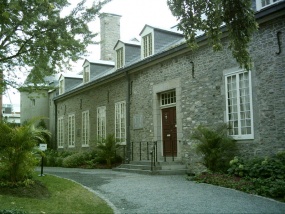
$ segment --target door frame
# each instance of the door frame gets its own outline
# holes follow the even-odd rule
[[[181,111],[181,78],[177,78],[171,80],[162,82],[153,86],[153,93],[152,97],[153,105],[153,141],[157,141],[158,143],[158,157],[159,159],[163,160],[163,152],[162,147],[159,143],[161,144],[162,142],[162,126],[161,111],[162,107],[160,105],[160,94],[167,91],[174,90],[175,90],[176,94],[176,104],[172,105],[173,108],[175,105],[176,107],[176,116],[177,124],[176,122],[177,130],[177,157],[174,158],[179,161],[182,157],[181,150],[183,133],[182,135],[182,117],[183,115]],[[171,105],[169,106],[166,107],[171,107]]]

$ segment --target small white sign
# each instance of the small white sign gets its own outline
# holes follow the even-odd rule
[[[40,143],[39,148],[41,151],[46,151],[47,149],[47,144],[41,144]]]

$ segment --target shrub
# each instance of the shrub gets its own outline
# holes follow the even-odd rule
[[[236,142],[231,138],[227,136],[227,125],[222,125],[214,129],[202,126],[198,126],[194,131],[191,138],[200,141],[197,145],[196,152],[203,155],[203,164],[210,170],[214,172],[226,172],[229,166],[229,163],[237,153],[237,149]]]
[[[26,214],[26,212],[25,211],[13,210],[0,210],[0,214]]]
[[[108,134],[110,135],[107,135],[106,139],[102,139],[102,141],[100,142],[98,142],[97,149],[98,149],[97,154],[98,155],[96,159],[96,161],[100,163],[105,162],[106,162],[108,168],[111,168],[112,162],[112,161],[116,160],[116,148],[119,146],[116,144],[116,140],[113,134]]]
[[[230,162],[230,167],[228,170],[229,174],[245,178],[253,183],[255,192],[257,194],[274,198],[277,198],[285,201],[285,151],[278,153],[272,157],[258,158],[253,159],[249,160],[240,159],[236,157]]]
[[[0,157],[1,161],[0,166],[1,171],[0,175],[0,179],[4,180],[8,182],[16,182],[23,181],[28,178],[33,171],[38,162],[37,158],[34,153],[36,153],[35,148],[39,142],[45,142],[44,136],[51,134],[47,131],[42,129],[38,129],[34,127],[35,120],[30,120],[26,124],[19,127],[14,127],[9,125],[4,122],[0,123]]]
[[[63,167],[71,168],[74,167],[81,167],[81,166],[86,164],[86,160],[87,161],[91,159],[91,155],[90,153],[82,152],[78,152],[64,158],[62,163]]]
[[[228,173],[234,175],[236,175],[242,177],[260,178],[265,179],[269,178],[276,179],[285,179],[285,152],[280,152],[275,155],[271,157],[269,157],[261,158],[261,157],[249,160],[240,159],[236,157],[231,161],[230,162],[230,168],[228,169]]]

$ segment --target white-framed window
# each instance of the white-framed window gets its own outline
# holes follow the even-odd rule
[[[64,79],[60,79],[59,84],[59,95],[63,94],[64,92]]]
[[[63,117],[59,117],[58,119],[57,130],[57,142],[58,148],[63,148],[64,142],[64,121]]]
[[[31,106],[35,106],[36,105],[36,101],[35,98],[31,98],[30,101],[31,99]]]
[[[102,140],[102,139],[106,139],[106,107],[104,106],[102,106],[97,108],[97,139],[100,143]]]
[[[173,89],[173,91],[164,92],[160,94],[160,103],[161,107],[167,106],[171,105],[176,104],[176,93]]]
[[[82,147],[88,147],[89,145],[90,133],[89,129],[90,131],[89,116],[89,112],[88,110],[83,112],[82,113]]]
[[[90,81],[90,67],[91,66],[87,65],[84,67],[83,74],[83,83],[86,83]]]
[[[118,69],[123,67],[124,65],[124,59],[123,48],[124,47],[120,48],[117,50],[116,51],[116,57],[117,67]]]
[[[256,9],[259,10],[266,7],[271,5],[279,1],[282,1],[280,0],[256,0]]]
[[[115,135],[117,142],[121,144],[125,144],[126,142],[126,104],[123,100],[122,102],[119,102],[115,103]]]
[[[229,126],[229,135],[236,139],[253,139],[254,135],[253,130],[253,121],[252,96],[251,75],[251,71],[238,70],[238,71],[229,73],[225,75],[226,105],[226,121]]]
[[[74,147],[75,145],[75,114],[72,114],[68,115],[68,147]]]
[[[144,58],[149,56],[153,55],[153,46],[152,37],[152,33],[147,34],[146,36],[142,37],[143,51],[143,56]]]

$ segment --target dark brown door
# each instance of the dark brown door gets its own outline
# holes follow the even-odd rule
[[[163,152],[164,156],[177,156],[177,137],[176,118],[176,107],[170,107],[172,108],[162,109],[162,129],[163,135]]]

